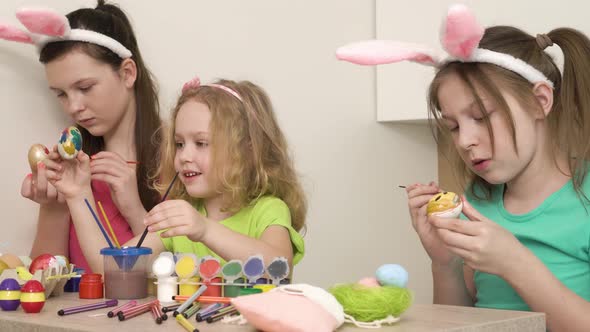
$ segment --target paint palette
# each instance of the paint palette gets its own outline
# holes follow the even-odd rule
[[[70,160],[76,158],[78,152],[82,150],[82,137],[81,133],[78,128],[74,126],[70,126],[62,131],[57,147],[60,155],[63,159]]]

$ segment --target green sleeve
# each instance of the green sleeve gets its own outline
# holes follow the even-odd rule
[[[293,265],[299,263],[303,257],[305,252],[305,247],[302,235],[293,228],[291,222],[291,215],[288,206],[281,200],[275,197],[266,197],[261,199],[253,211],[253,219],[256,223],[256,238],[260,238],[265,230],[272,225],[277,225],[285,227],[289,232],[290,237],[293,249]]]

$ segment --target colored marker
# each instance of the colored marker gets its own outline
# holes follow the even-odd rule
[[[200,309],[201,305],[198,303],[194,303],[191,307],[185,310],[182,314],[187,319],[191,317]]]
[[[136,300],[132,300],[116,308],[115,308],[107,313],[107,316],[110,318],[114,317],[118,312],[123,310],[124,309],[132,307],[136,305],[137,303],[137,301]]]
[[[236,313],[237,313],[237,309],[234,308],[233,310],[230,310],[216,314],[211,316],[206,319],[207,323],[211,323],[216,322],[220,320],[224,317],[228,315],[232,315]]]
[[[159,304],[159,300],[154,300],[143,304],[128,308],[118,312],[117,315],[120,321],[131,318],[144,313],[150,311],[152,306]]]
[[[111,300],[110,300],[102,302],[85,305],[81,306],[73,307],[62,309],[57,312],[57,314],[61,316],[73,314],[88,311],[99,309],[116,306],[119,302],[115,299]]]
[[[183,304],[190,302],[211,303],[226,303],[224,304],[231,303],[232,298],[228,297],[206,296],[200,296],[197,298],[192,300],[186,296],[176,295],[178,296],[173,296],[173,300],[180,302],[183,302]]]
[[[211,316],[226,312],[230,311],[235,310],[235,307],[231,306],[233,305],[229,305],[216,310],[209,312],[202,315],[198,318],[197,319],[198,322],[202,321],[206,321]]]
[[[215,312],[224,307],[224,305],[220,303],[214,303],[210,305],[201,309],[197,312],[196,317],[197,322],[198,322],[202,321],[201,316],[203,316],[213,312]]]
[[[187,301],[186,301],[175,311],[174,312],[173,316],[177,316],[178,314],[183,312],[188,306],[194,302],[197,298],[201,296],[201,294],[207,290],[207,286],[205,285],[201,285],[201,286],[194,294],[190,296]]]
[[[179,314],[180,315],[176,315],[176,321],[188,331],[191,332],[199,332],[199,330],[195,328],[192,324],[185,319],[184,316]]]
[[[154,319],[157,324],[161,324],[163,320],[160,313],[158,308],[155,306],[151,306],[151,312]]]
[[[177,308],[181,306],[181,303],[177,303],[179,304],[169,305],[171,306],[166,306],[162,308],[162,312],[165,313],[169,311],[173,311],[177,309]]]

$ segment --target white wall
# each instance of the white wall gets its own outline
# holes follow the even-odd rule
[[[295,271],[296,281],[327,287],[338,282],[351,282],[372,274],[380,264],[397,263],[404,265],[410,273],[410,287],[415,291],[417,303],[431,302],[430,265],[412,229],[407,211],[405,191],[397,188],[398,184],[435,179],[436,152],[429,130],[423,126],[382,124],[376,123],[375,104],[375,69],[356,66],[335,60],[334,50],[345,43],[374,37],[375,23],[374,1],[309,0],[177,1],[164,2],[120,0],[120,4],[132,18],[144,57],[160,82],[163,112],[166,118],[183,82],[198,73],[205,82],[215,78],[250,79],[265,88],[273,100],[279,120],[289,140],[310,201],[310,206],[306,239],[307,255]],[[41,65],[32,46],[0,41],[0,94],[5,117],[1,124],[5,166],[0,174],[0,198],[3,215],[0,252],[28,254],[35,228],[36,205],[19,196],[20,181],[29,171],[26,155],[29,146],[37,141],[49,145],[57,141],[60,130],[68,124],[46,86]],[[0,18],[18,24],[13,11],[22,5],[45,4],[66,13],[92,1],[40,0],[34,1],[4,0],[0,9]]]

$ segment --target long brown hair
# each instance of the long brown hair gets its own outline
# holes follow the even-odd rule
[[[554,101],[552,109],[546,117],[548,132],[551,137],[553,158],[557,164],[557,155],[563,154],[568,157],[568,169],[561,171],[573,177],[574,187],[580,198],[589,201],[580,188],[585,180],[590,154],[590,145],[585,143],[590,141],[590,57],[590,40],[581,32],[568,28],[553,29],[547,36],[560,47],[564,55],[563,78],[555,61],[539,45],[536,38],[516,28],[508,26],[495,26],[487,29],[478,47],[511,55],[529,64],[543,73],[554,85]],[[509,107],[501,91],[509,92],[521,106],[532,111],[540,110],[540,105],[533,93],[531,83],[518,74],[492,64],[482,63],[464,63],[452,62],[439,70],[429,88],[428,99],[429,112],[432,127],[445,137],[449,136],[449,130],[441,121],[438,91],[444,79],[451,74],[456,74],[470,90],[483,115],[485,111],[482,101],[476,90],[476,86],[482,88],[498,105],[512,131],[512,142],[516,146],[514,122]],[[481,199],[487,199],[491,197],[492,186],[482,178],[473,174],[460,159],[454,147],[450,145],[449,156],[458,172],[458,179],[472,179],[471,194]],[[487,117],[483,116],[487,124],[489,134],[493,141],[493,132]],[[477,195],[476,187],[483,190],[484,197]]]
[[[162,193],[175,175],[174,160],[176,149],[174,137],[176,116],[183,104],[192,99],[205,104],[211,112],[210,130],[211,134],[212,168],[217,170],[217,177],[220,181],[222,194],[224,194],[224,209],[234,213],[247,206],[264,195],[272,195],[283,200],[290,209],[292,226],[298,231],[304,228],[307,209],[307,202],[293,165],[286,139],[279,127],[270,100],[265,92],[258,86],[248,81],[236,82],[228,80],[221,80],[215,83],[231,88],[239,94],[243,101],[218,88],[207,86],[190,89],[182,93],[171,115],[171,123],[163,145],[160,168],[156,177],[159,181],[158,188]],[[182,184],[177,181],[170,191],[170,196],[195,202],[189,195]]]
[[[105,4],[105,0],[100,0],[95,8],[85,8],[74,11],[66,15],[72,28],[86,29],[98,32],[115,39],[132,52],[132,59],[135,63],[137,68],[137,77],[134,87],[136,103],[136,118],[134,136],[137,154],[137,182],[140,198],[144,207],[149,211],[159,200],[159,193],[152,188],[149,175],[154,173],[158,163],[157,158],[157,153],[161,140],[160,131],[156,130],[160,127],[158,88],[152,74],[146,66],[139,50],[133,29],[125,13],[117,6],[110,4]],[[95,44],[76,41],[61,41],[47,44],[40,52],[40,62],[45,64],[73,51],[78,50],[99,61],[108,64],[116,71],[120,68],[123,59],[107,48]],[[78,125],[83,137],[83,150],[90,155],[96,154],[104,149],[104,139],[90,134],[86,129]]]

